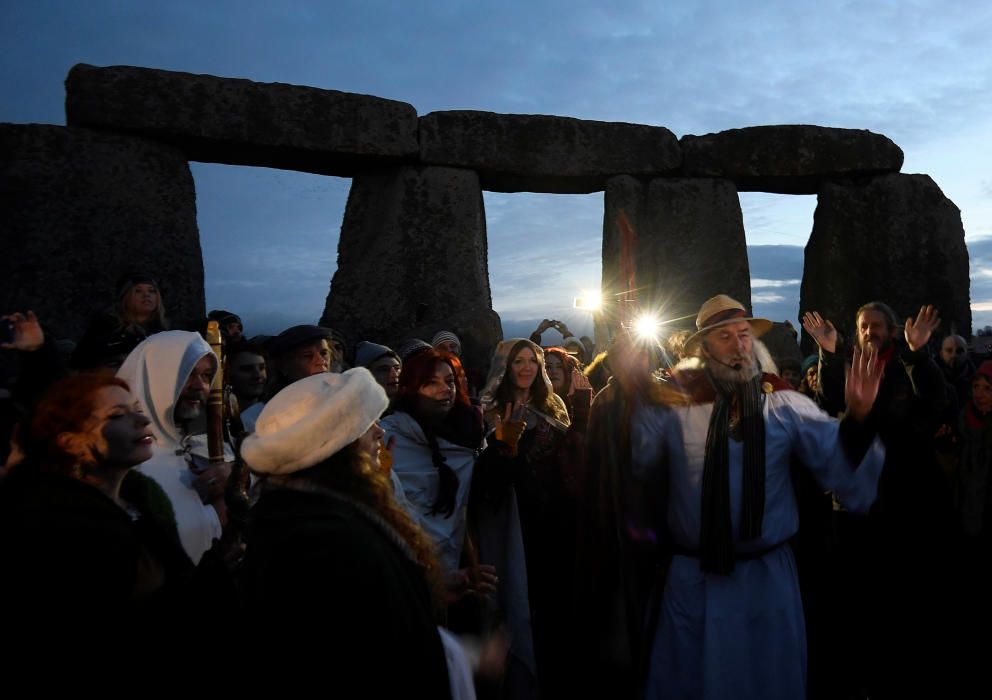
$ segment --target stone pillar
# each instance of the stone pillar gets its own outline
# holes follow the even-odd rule
[[[464,353],[477,368],[487,363],[494,344],[502,338],[498,316],[492,310],[488,275],[487,240],[483,198],[476,172],[444,167],[402,167],[354,178],[347,204],[339,242],[337,270],[333,277],[321,324],[343,331],[354,341],[365,340],[390,344],[411,336],[429,340],[436,330],[447,329],[461,335]]]
[[[959,209],[942,192],[928,175],[888,174],[865,181],[831,181],[820,188],[811,237],[805,249],[805,264],[801,290],[801,312],[816,310],[833,322],[847,338],[852,336],[857,308],[870,301],[882,301],[890,305],[901,319],[916,315],[922,304],[935,304],[943,321],[939,334],[946,334],[952,326],[963,336],[971,333],[969,261]]]
[[[728,294],[750,308],[750,280],[743,220],[737,191],[730,181],[719,179],[658,178],[646,182],[629,176],[618,176],[608,180],[605,198],[602,292],[607,304],[623,290],[625,282],[620,280],[619,254],[620,250],[619,213],[624,210],[635,232],[635,264],[638,307],[656,310],[665,320],[688,316],[676,325],[693,329],[696,312],[706,299],[720,293]],[[597,344],[602,341],[602,329],[597,328]],[[607,313],[603,323],[611,324]]]
[[[116,298],[116,279],[127,270],[144,270],[158,277],[167,314],[173,320],[202,318],[204,314],[203,268],[196,217],[194,183],[185,157],[179,150],[134,137],[60,126],[2,124],[0,134],[0,313],[33,309],[51,334],[58,338],[78,338],[92,314],[109,306]]]

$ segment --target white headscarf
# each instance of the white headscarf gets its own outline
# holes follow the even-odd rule
[[[157,442],[157,448],[176,450],[183,437],[175,423],[174,412],[179,397],[197,363],[205,356],[211,356],[216,369],[216,357],[207,343],[198,333],[183,331],[165,331],[149,337],[139,344],[128,356],[117,372],[118,377],[127,381],[151,422],[151,427]]]

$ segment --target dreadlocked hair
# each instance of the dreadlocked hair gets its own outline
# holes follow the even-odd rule
[[[445,591],[433,541],[398,503],[394,497],[390,479],[384,471],[375,469],[368,454],[356,443],[352,443],[317,465],[297,473],[295,477],[304,477],[315,484],[349,497],[368,507],[396,532],[409,548],[424,574],[436,611],[442,610]]]

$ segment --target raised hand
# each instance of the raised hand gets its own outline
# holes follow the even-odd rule
[[[802,323],[804,328],[815,341],[820,348],[827,352],[833,353],[836,351],[837,337],[836,329],[830,321],[822,318],[818,312],[814,311],[804,314]]]
[[[502,415],[497,411],[494,418],[495,423],[494,428],[494,438],[501,441],[504,439],[504,427],[506,423],[510,423],[515,409],[515,404],[512,402],[508,402]]]
[[[196,472],[191,485],[197,492],[204,504],[213,504],[218,501],[223,501],[224,492],[233,466],[233,462],[225,462],[209,466]]]
[[[29,310],[27,314],[16,313],[0,317],[11,322],[13,330],[13,341],[9,343],[1,343],[0,347],[7,349],[14,349],[29,352],[41,348],[44,343],[44,333],[34,312]]]
[[[845,392],[845,398],[847,409],[847,415],[859,421],[864,421],[869,414],[877,396],[884,368],[884,364],[878,361],[876,350],[873,345],[869,344],[865,348],[855,347],[851,366],[846,369]]]
[[[914,351],[926,346],[934,330],[939,326],[940,320],[937,310],[931,305],[926,305],[921,308],[915,321],[909,318],[906,319],[904,330],[905,339],[910,349]]]

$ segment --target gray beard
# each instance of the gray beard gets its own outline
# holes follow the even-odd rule
[[[195,403],[181,402],[176,406],[176,419],[180,422],[187,422],[199,418],[202,412],[202,405],[198,402]]]
[[[205,411],[202,402],[197,402],[192,404],[185,402],[181,402],[176,406],[174,414],[176,425],[184,434],[189,435],[203,432],[200,428],[202,422],[205,430]]]
[[[755,355],[752,353],[750,360],[750,365],[744,365],[739,371],[732,368],[708,359],[703,359],[704,367],[711,373],[713,377],[722,382],[729,383],[745,383],[759,375],[760,371]]]

